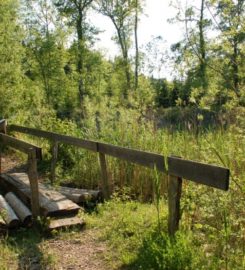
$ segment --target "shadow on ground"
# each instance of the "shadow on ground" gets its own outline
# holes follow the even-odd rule
[[[31,270],[48,269],[47,259],[40,248],[40,244],[44,238],[40,229],[36,226],[32,228],[21,228],[17,230],[10,231],[8,236],[6,242],[18,255],[18,270]]]

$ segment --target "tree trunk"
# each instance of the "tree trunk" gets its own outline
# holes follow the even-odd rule
[[[204,36],[204,8],[205,0],[202,0],[201,3],[201,7],[199,25],[199,43],[200,49],[199,47],[200,57],[200,65],[199,69],[201,82],[201,85],[204,91],[207,89],[207,85],[206,70],[206,46]]]
[[[127,99],[128,95],[128,91],[130,88],[131,79],[129,67],[128,52],[127,43],[124,31],[123,29],[120,29],[113,17],[109,16],[112,21],[116,29],[118,37],[120,47],[122,52],[123,60],[124,67],[126,80],[127,84],[126,89],[124,89],[124,98]]]
[[[77,67],[77,71],[79,75],[78,87],[78,91],[79,95],[80,103],[82,106],[84,99],[85,91],[84,86],[83,75],[84,63],[83,59],[84,53],[84,44],[83,25],[83,17],[82,12],[83,11],[79,10],[79,15],[77,21],[76,29],[77,31],[77,39],[78,37],[77,44],[78,54]]]
[[[233,43],[233,52],[232,61],[233,77],[233,81],[234,89],[236,93],[236,94],[239,98],[239,70],[237,58],[238,58],[238,44],[237,39],[235,36]]]
[[[134,27],[135,43],[135,76],[134,87],[136,91],[138,87],[138,77],[139,61],[139,57],[138,40],[138,0],[136,0],[135,6],[136,4],[135,11],[135,23]]]

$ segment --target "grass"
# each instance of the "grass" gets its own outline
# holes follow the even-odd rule
[[[195,269],[191,267],[194,263],[191,249],[193,248],[189,242],[188,237],[179,234],[175,240],[171,241],[166,232],[167,216],[166,201],[162,201],[159,205],[160,211],[160,224],[159,226],[158,210],[154,204],[141,203],[130,200],[126,200],[117,194],[112,200],[98,206],[97,212],[87,217],[88,223],[90,227],[95,228],[99,235],[101,241],[106,241],[108,246],[110,247],[106,256],[113,269],[190,269]],[[179,258],[176,262],[176,256]]]
[[[101,119],[99,133],[91,117],[81,133],[73,125],[71,131],[66,125],[63,132],[63,124],[56,123],[54,130],[58,132],[107,142],[112,144],[160,153],[166,156],[172,154],[185,158],[228,167],[231,171],[230,190],[226,192],[184,181],[181,202],[182,215],[179,235],[176,243],[172,243],[166,235],[166,176],[161,174],[156,175],[155,171],[112,158],[107,157],[109,176],[112,185],[117,193],[113,200],[99,206],[96,213],[86,215],[88,226],[97,230],[100,240],[106,242],[110,248],[106,255],[114,268],[123,267],[127,269],[143,269],[140,261],[148,260],[143,264],[159,262],[152,269],[179,269],[177,265],[171,265],[173,258],[180,257],[181,263],[186,265],[186,269],[228,269],[243,270],[245,266],[245,169],[245,127],[244,123],[224,129],[201,130],[198,136],[190,131],[158,129],[150,122],[145,123],[138,121],[138,115],[131,113],[130,109],[121,113],[120,121],[107,121],[110,115]],[[60,181],[68,181],[77,186],[90,188],[99,186],[100,180],[100,172],[97,154],[61,145],[58,165],[58,174]],[[9,241],[2,243],[2,252],[9,253],[9,257],[17,253],[14,245],[9,245]],[[49,146],[46,141],[42,141],[46,157],[50,158]],[[165,267],[163,261],[169,262]],[[156,205],[160,206],[159,212]],[[8,254],[2,256],[8,258]],[[176,248],[178,254],[174,253]],[[187,261],[190,256],[191,261]]]
[[[43,249],[42,245],[45,241],[45,238],[42,233],[38,228],[34,228],[28,229],[21,228],[16,231],[10,231],[6,236],[1,236],[0,243],[0,259],[1,263],[0,268],[1,270],[16,269],[30,269],[34,267],[38,269],[52,269],[52,267],[55,263],[55,258],[50,255],[47,250]]]
[[[188,204],[189,210],[185,208],[187,198],[183,197],[182,206],[183,211],[180,229],[174,242],[166,235],[167,214],[166,205],[166,201],[161,198],[160,207],[160,230],[158,224],[157,207],[153,204],[141,203],[134,201],[121,199],[118,195],[110,201],[98,207],[98,212],[88,216],[87,218],[89,226],[95,228],[99,234],[101,241],[106,241],[110,248],[107,255],[109,261],[115,269],[195,269],[235,269],[240,270],[244,269],[244,236],[240,235],[244,233],[244,227],[240,228],[234,227],[240,221],[234,222],[225,205],[219,204],[220,209],[218,212],[215,203],[219,202],[218,193],[212,193],[214,205],[206,205],[204,198],[209,203],[213,201],[208,199],[209,195],[206,190],[206,197],[198,196],[202,204],[198,205],[194,198]]]

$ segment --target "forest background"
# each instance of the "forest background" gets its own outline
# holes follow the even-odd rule
[[[245,76],[244,46],[245,36],[244,0],[202,0],[182,6],[180,1],[172,1],[171,5],[176,9],[176,16],[169,19],[169,23],[182,25],[184,30],[182,39],[176,43],[167,52],[160,50],[164,39],[160,36],[154,37],[143,49],[138,46],[138,28],[139,22],[144,13],[145,2],[141,0],[36,0],[0,0],[0,106],[1,118],[6,118],[11,123],[24,125],[89,139],[94,139],[118,145],[156,152],[166,155],[173,154],[187,158],[225,166],[231,169],[231,190],[229,195],[215,194],[209,198],[205,196],[206,189],[187,184],[182,207],[189,210],[182,223],[189,229],[193,229],[210,236],[209,240],[203,238],[203,242],[211,240],[212,251],[206,251],[213,256],[210,260],[210,269],[218,269],[217,264],[234,269],[242,269],[245,264],[245,250],[244,246],[245,232],[244,200],[245,188]],[[100,173],[96,158],[91,154],[79,150],[61,146],[59,158],[58,179],[65,181],[72,181],[78,186],[93,188],[98,186]],[[130,187],[130,196],[146,201],[152,200],[156,175],[144,169],[112,159],[108,159],[111,183],[115,187]],[[107,59],[102,51],[94,49],[99,31],[88,19],[88,13],[92,10],[110,19],[116,34],[112,37],[119,50],[120,54],[111,59]],[[157,75],[162,68],[173,70],[172,78],[163,78]],[[37,142],[43,144],[45,150],[44,155],[50,159],[50,145],[45,142]],[[202,205],[212,205],[211,209],[216,213],[216,220],[210,213],[210,208],[202,208],[203,213],[199,212]],[[190,198],[195,204],[188,204]],[[205,227],[203,223],[213,224]],[[228,250],[232,251],[228,257]],[[236,205],[235,209],[230,205]]]

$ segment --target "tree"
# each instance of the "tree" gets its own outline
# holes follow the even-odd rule
[[[203,92],[199,95],[203,96],[206,91],[208,86],[207,75],[207,59],[206,55],[207,55],[206,41],[207,37],[206,38],[205,33],[206,28],[210,25],[210,21],[207,19],[205,19],[205,0],[200,0],[200,8],[193,5],[187,6],[185,12],[185,19],[184,17],[187,44],[191,47],[192,53],[196,56],[199,64],[195,67],[195,71],[193,71],[197,78],[196,87],[201,87]],[[199,31],[197,32],[195,31],[196,27]]]
[[[135,46],[135,78],[134,87],[136,91],[138,87],[138,80],[139,62],[139,55],[138,38],[138,29],[139,11],[140,7],[139,5],[139,1],[137,0],[135,0],[135,15],[134,28]]]
[[[117,36],[117,41],[121,49],[124,69],[127,83],[127,88],[124,89],[124,97],[126,98],[128,94],[128,91],[131,87],[130,60],[129,59],[130,37],[132,32],[132,28],[133,24],[132,19],[133,13],[135,9],[135,2],[131,0],[98,0],[97,2],[99,7],[99,11],[104,15],[110,18],[116,30]]]
[[[22,46],[21,45],[22,33],[21,29],[18,24],[18,1],[12,0],[6,0],[0,2],[0,12],[1,16],[0,21],[0,85],[0,107],[1,117],[5,117],[7,118],[12,117],[18,111],[17,106],[21,99],[20,97],[21,93],[23,76],[22,75],[21,63],[23,54]]]
[[[85,82],[84,84],[85,76],[85,70],[84,64],[85,66],[84,60],[87,50],[86,43],[91,36],[89,35],[96,33],[96,30],[88,24],[86,20],[87,16],[87,10],[91,7],[93,0],[58,0],[54,2],[60,13],[66,17],[69,25],[75,27],[76,31],[77,39],[77,72],[79,76],[78,81],[78,89],[80,100],[81,105],[83,110],[85,110],[84,105],[83,107],[84,97],[86,95]]]
[[[245,25],[245,13],[244,0],[212,0],[210,5],[215,11],[215,15],[212,14],[211,8],[209,8],[211,14],[215,23],[216,30],[220,32],[217,45],[219,49],[218,51],[223,59],[224,66],[223,66],[225,75],[224,78],[226,82],[226,87],[231,88],[239,99],[240,95],[240,88],[242,81],[242,74],[244,70],[244,51],[245,31],[244,33]]]
[[[66,112],[69,107],[70,114],[76,104],[76,97],[75,99],[72,84],[69,79],[69,75],[65,71],[67,54],[65,50],[64,32],[61,26],[57,20],[57,11],[49,0],[43,0],[35,1],[27,0],[23,3],[22,10],[22,14],[24,18],[24,23],[26,30],[26,36],[23,43],[26,54],[23,64],[26,76],[30,79],[36,82],[37,85],[42,85],[46,96],[46,103],[52,108],[56,110],[57,114],[61,117],[67,116]]]

